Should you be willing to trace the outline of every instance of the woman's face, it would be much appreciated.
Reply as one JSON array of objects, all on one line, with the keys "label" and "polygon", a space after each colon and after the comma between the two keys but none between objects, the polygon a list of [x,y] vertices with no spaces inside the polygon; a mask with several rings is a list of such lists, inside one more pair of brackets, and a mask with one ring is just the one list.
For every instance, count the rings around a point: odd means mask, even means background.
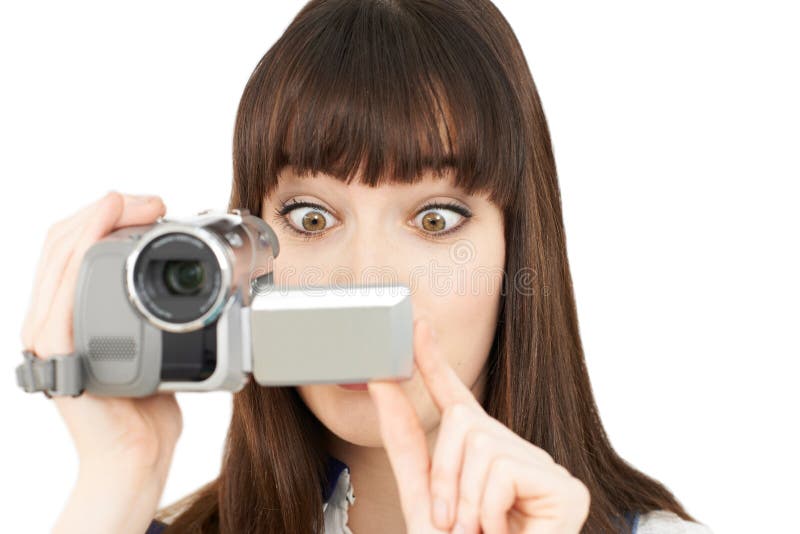
[{"label": "woman's face", "polygon": [[[451,173],[441,178],[430,172],[415,184],[388,184],[372,188],[357,182],[347,185],[325,174],[301,177],[287,167],[280,173],[277,187],[263,200],[262,217],[275,229],[281,249],[273,264],[274,283],[280,287],[304,287],[310,285],[333,285],[401,283],[410,287],[414,319],[425,318],[437,332],[442,353],[454,370],[480,401],[483,393],[484,371],[496,328],[505,255],[502,211],[483,196],[468,195],[453,186]],[[299,394],[312,412],[333,434],[348,442],[363,446],[382,446],[377,417],[368,391],[347,390],[336,384],[298,385]],[[400,383],[413,403],[426,433],[438,426],[439,414],[415,365],[413,377]],[[446,207],[429,207],[437,203],[453,205]]]}]

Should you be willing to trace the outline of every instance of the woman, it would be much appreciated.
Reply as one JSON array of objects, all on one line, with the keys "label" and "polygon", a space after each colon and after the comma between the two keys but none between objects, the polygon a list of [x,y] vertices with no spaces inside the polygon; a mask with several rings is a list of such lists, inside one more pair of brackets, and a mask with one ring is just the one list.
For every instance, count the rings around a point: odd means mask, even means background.
[{"label": "woman", "polygon": [[[229,206],[250,208],[276,229],[282,248],[273,268],[277,285],[361,283],[376,270],[413,288],[415,375],[401,383],[373,382],[362,388],[327,384],[267,388],[251,383],[236,395],[220,477],[154,516],[182,422],[173,394],[142,399],[54,398],[71,431],[81,458],[79,480],[58,521],[56,532],[153,532],[553,532],[710,532],[693,519],[666,487],[627,464],[613,450],[598,415],[584,361],[567,257],[556,169],[544,113],[524,55],[508,23],[490,2],[483,0],[314,0],[307,4],[257,66],[245,88],[238,111],[234,139],[234,180]],[[112,192],[68,219],[55,224],[46,241],[31,306],[22,331],[23,345],[41,357],[72,351],[71,310],[79,261],[90,244],[117,227],[152,222],[166,211],[159,197],[138,198]]]}]

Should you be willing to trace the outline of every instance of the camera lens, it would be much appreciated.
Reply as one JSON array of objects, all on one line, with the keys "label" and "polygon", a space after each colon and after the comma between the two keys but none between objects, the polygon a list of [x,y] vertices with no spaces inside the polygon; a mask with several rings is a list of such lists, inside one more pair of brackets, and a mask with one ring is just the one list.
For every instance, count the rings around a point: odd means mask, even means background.
[{"label": "camera lens", "polygon": [[170,293],[178,295],[190,295],[196,293],[201,288],[205,275],[202,264],[198,261],[171,260],[166,262],[164,270],[164,281]]},{"label": "camera lens", "polygon": [[132,285],[131,293],[136,295],[145,313],[172,325],[184,325],[197,321],[215,307],[219,307],[227,289],[223,280],[222,265],[208,243],[196,236],[185,232],[169,232],[158,236],[145,245],[138,254],[132,269],[131,281]]}]

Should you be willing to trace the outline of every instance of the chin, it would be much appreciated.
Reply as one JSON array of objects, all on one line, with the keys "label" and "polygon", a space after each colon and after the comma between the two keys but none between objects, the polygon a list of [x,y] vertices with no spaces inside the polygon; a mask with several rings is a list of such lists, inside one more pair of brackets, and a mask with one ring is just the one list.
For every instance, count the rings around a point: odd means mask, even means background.
[{"label": "chin", "polygon": [[377,423],[373,424],[368,424],[354,425],[340,417],[335,417],[329,420],[320,419],[329,432],[337,437],[341,440],[354,445],[362,447],[384,447]]},{"label": "chin", "polygon": [[377,414],[368,391],[356,391],[344,389],[335,384],[314,384],[312,385],[297,386],[298,393],[311,411],[329,432],[343,440],[356,445],[368,447],[381,447],[382,445]]}]

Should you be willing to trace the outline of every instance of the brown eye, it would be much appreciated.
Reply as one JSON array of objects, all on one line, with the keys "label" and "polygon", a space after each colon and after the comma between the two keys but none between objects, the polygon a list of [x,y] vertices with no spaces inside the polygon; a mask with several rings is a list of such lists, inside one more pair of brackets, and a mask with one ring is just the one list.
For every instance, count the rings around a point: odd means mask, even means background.
[{"label": "brown eye", "polygon": [[308,231],[312,231],[321,230],[325,228],[326,224],[324,217],[321,213],[317,212],[310,212],[303,216],[302,223],[303,228]]},{"label": "brown eye", "polygon": [[321,233],[322,231],[335,224],[337,220],[331,214],[319,207],[305,206],[300,206],[293,209],[286,214],[286,218],[293,229],[299,232],[306,233]]},{"label": "brown eye", "polygon": [[415,218],[415,224],[427,233],[436,234],[444,233],[448,230],[456,228],[465,216],[457,212],[452,209],[439,207],[435,209],[423,209]]},{"label": "brown eye", "polygon": [[423,215],[422,222],[423,228],[428,231],[433,232],[437,232],[445,229],[445,221],[444,217],[440,214],[436,212],[428,212]]}]

